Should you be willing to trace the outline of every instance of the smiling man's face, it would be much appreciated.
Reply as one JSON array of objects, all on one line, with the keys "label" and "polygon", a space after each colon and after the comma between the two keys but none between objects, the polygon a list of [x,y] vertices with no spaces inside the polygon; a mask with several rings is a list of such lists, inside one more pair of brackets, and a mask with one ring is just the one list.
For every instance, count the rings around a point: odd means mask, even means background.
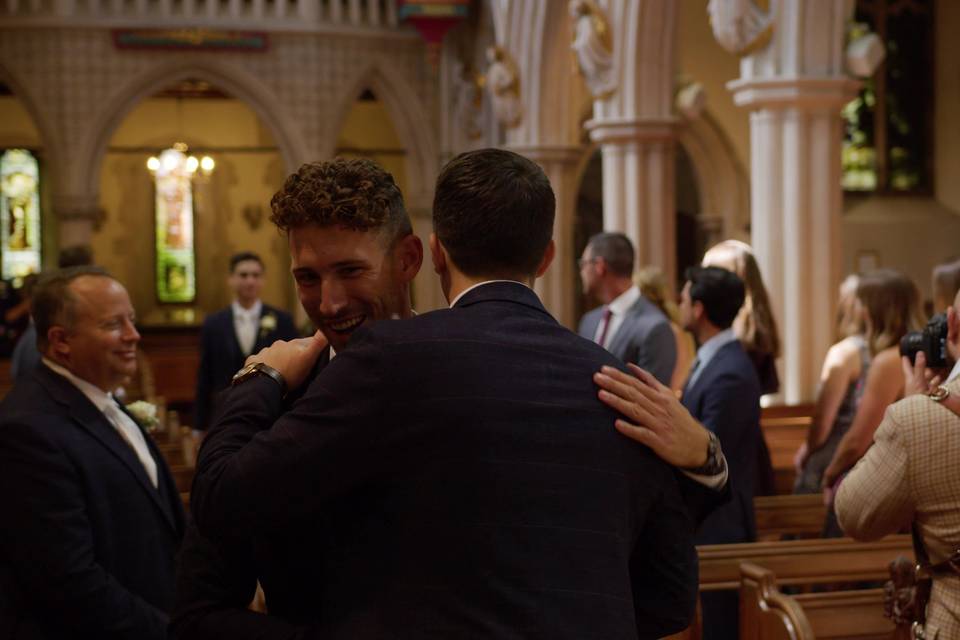
[{"label": "smiling man's face", "polygon": [[323,226],[308,224],[291,229],[288,234],[292,263],[292,269],[301,303],[308,316],[323,333],[335,350],[342,350],[355,330],[364,324],[402,314],[403,279],[398,272],[396,249],[385,246],[377,232],[352,230],[337,225]]}]

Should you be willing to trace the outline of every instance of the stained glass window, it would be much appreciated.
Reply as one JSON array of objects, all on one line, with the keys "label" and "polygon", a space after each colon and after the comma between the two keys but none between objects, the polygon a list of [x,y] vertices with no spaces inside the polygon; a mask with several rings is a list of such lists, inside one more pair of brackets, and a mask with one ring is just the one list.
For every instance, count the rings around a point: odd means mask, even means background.
[{"label": "stained glass window", "polygon": [[933,138],[932,134],[933,82],[933,0],[857,0],[856,26],[850,36],[856,37],[870,30],[878,34],[886,48],[886,58],[872,77],[866,80],[860,94],[844,108],[845,136],[843,147],[843,185],[846,190],[894,193],[929,193],[932,189]]},{"label": "stained glass window", "polygon": [[196,159],[187,157],[185,148],[175,147],[163,151],[155,163],[151,160],[151,168],[155,174],[156,271],[157,297],[162,303],[193,302],[196,296],[192,177],[196,169]]},{"label": "stained glass window", "polygon": [[38,162],[31,152],[23,149],[9,149],[0,156],[0,228],[0,252],[2,256],[0,263],[0,276],[4,279],[18,279],[40,270],[41,257],[40,250],[40,207],[39,188],[40,180]]}]

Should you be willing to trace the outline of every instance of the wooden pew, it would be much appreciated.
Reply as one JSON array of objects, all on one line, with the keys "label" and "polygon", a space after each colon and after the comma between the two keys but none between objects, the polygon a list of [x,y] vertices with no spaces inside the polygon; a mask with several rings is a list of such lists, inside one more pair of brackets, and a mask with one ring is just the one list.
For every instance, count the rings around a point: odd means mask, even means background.
[{"label": "wooden pew", "polygon": [[703,545],[698,547],[700,562],[700,591],[712,591],[739,588],[740,564],[747,562],[771,570],[777,577],[778,584],[786,585],[844,583],[862,581],[883,581],[888,578],[888,563],[900,555],[913,557],[910,535],[898,534],[873,542],[858,542],[848,538],[779,541],[718,545]]},{"label": "wooden pew", "polygon": [[806,640],[821,639],[866,640],[891,638],[895,626],[883,614],[883,592],[881,588],[803,594],[791,596],[783,594],[776,587],[777,579],[773,571],[745,562],[741,567],[740,608],[740,640]]},{"label": "wooden pew", "polygon": [[758,497],[754,499],[754,503],[758,541],[777,540],[784,534],[801,537],[819,537],[827,513],[822,494],[809,494],[807,495],[782,495]]},{"label": "wooden pew", "polygon": [[814,406],[809,404],[802,405],[764,407],[761,412],[761,429],[769,450],[774,471],[774,478],[777,493],[782,495],[791,493],[795,476],[793,461],[794,455],[806,438],[813,416]]},{"label": "wooden pew", "polygon": [[194,467],[188,467],[185,465],[171,465],[170,470],[176,484],[177,490],[182,493],[190,491],[195,471]]}]

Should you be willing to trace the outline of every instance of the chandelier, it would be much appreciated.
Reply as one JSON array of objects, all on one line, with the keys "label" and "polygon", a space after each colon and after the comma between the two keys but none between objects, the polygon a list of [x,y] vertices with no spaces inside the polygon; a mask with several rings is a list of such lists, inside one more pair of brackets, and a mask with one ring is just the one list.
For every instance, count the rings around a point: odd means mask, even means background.
[{"label": "chandelier", "polygon": [[152,175],[163,174],[180,174],[190,178],[197,176],[208,177],[215,170],[215,162],[212,157],[205,155],[199,158],[193,155],[188,155],[188,144],[181,142],[175,142],[172,147],[163,151],[158,156],[151,156],[145,164]]}]

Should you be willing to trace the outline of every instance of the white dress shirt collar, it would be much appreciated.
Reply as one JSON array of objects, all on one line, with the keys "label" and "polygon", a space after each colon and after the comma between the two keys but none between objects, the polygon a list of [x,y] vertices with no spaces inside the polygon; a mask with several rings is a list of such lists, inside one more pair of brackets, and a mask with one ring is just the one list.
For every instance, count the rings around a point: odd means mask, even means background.
[{"label": "white dress shirt collar", "polygon": [[452,308],[469,292],[480,287],[488,284],[508,282],[512,283],[519,284],[525,287],[530,288],[527,284],[517,281],[500,279],[502,280],[490,280],[477,283],[469,287],[456,296],[449,306]]},{"label": "white dress shirt collar", "polygon": [[634,285],[629,288],[609,303],[607,306],[611,311],[614,316],[621,316],[640,299],[641,293],[638,286]]},{"label": "white dress shirt collar", "polygon": [[232,311],[235,317],[240,317],[251,318],[255,320],[259,318],[262,310],[262,301],[258,300],[248,309],[243,308],[238,301],[234,300],[231,305]]},{"label": "white dress shirt collar", "polygon": [[727,344],[736,340],[736,336],[732,327],[730,327],[716,334],[705,342],[697,351],[694,368],[686,385],[687,390],[692,388],[703,371],[721,348]]}]

